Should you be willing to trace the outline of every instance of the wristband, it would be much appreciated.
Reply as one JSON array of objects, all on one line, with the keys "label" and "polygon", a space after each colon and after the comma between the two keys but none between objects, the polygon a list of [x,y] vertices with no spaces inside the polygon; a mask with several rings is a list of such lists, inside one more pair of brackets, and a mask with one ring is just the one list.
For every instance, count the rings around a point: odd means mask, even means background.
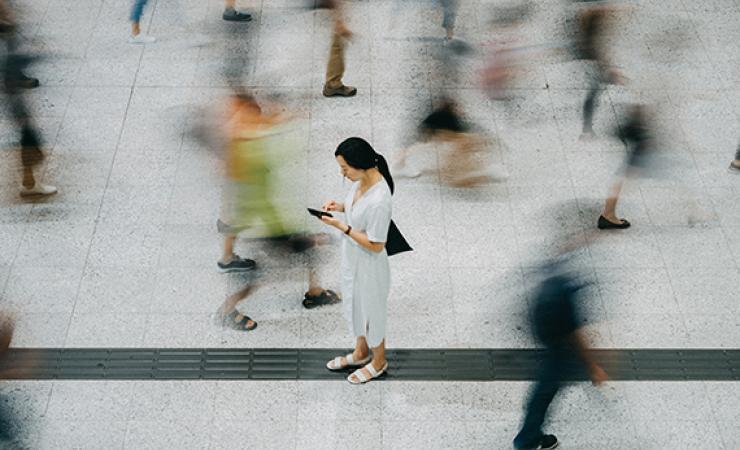
[{"label": "wristband", "polygon": [[349,236],[350,232],[351,232],[352,228],[349,224],[348,227],[346,231],[343,233]]}]

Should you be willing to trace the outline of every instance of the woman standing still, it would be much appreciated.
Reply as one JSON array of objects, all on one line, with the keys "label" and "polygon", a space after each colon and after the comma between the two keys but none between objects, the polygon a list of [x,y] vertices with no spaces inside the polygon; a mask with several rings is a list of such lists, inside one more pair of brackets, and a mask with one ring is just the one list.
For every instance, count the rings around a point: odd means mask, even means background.
[{"label": "woman standing still", "polygon": [[356,339],[355,351],[345,356],[339,356],[327,363],[327,368],[334,371],[359,366],[347,379],[351,384],[361,384],[378,377],[387,370],[385,351],[386,305],[390,287],[390,270],[385,246],[391,221],[392,204],[391,197],[394,186],[386,160],[380,155],[364,139],[353,137],[342,142],[334,153],[342,175],[354,182],[343,204],[332,200],[323,205],[324,211],[344,212],[347,224],[334,217],[322,216],[321,220],[344,233],[341,254],[341,287],[345,313]]}]

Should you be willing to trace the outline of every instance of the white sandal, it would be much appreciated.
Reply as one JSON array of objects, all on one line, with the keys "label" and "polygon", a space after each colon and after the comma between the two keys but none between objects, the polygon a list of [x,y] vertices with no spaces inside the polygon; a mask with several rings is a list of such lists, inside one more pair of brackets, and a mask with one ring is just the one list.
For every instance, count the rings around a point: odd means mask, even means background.
[{"label": "white sandal", "polygon": [[371,356],[369,355],[361,360],[357,361],[354,361],[353,354],[351,353],[344,356],[345,357],[347,364],[342,366],[341,361],[342,357],[338,356],[326,364],[326,368],[332,371],[337,371],[346,369],[348,367],[355,367],[362,366],[366,364],[371,360]]},{"label": "white sandal", "polygon": [[[363,367],[371,374],[369,378],[366,377],[364,372],[360,369],[353,372],[347,379],[351,384],[363,384],[373,379],[380,377],[386,371],[388,367],[387,361],[380,370],[376,371],[371,363]],[[352,376],[354,376],[360,381],[354,381]]]}]

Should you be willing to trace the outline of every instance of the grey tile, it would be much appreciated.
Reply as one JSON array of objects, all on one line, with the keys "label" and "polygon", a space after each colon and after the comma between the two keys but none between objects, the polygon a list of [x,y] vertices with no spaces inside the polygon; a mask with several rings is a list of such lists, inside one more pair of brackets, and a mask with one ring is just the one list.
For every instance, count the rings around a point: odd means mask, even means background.
[{"label": "grey tile", "polygon": [[670,281],[680,309],[687,317],[693,314],[722,314],[729,317],[735,314],[740,307],[733,297],[733,293],[735,289],[735,282],[738,278],[738,270],[733,267],[714,267],[712,268],[669,268]]},{"label": "grey tile", "polygon": [[48,419],[42,422],[37,449],[98,449],[102,445],[111,449],[122,449],[124,445],[124,440],[127,425],[125,420],[108,421],[104,422],[97,419],[89,421],[63,419]]},{"label": "grey tile", "polygon": [[296,448],[296,421],[283,419],[271,420],[263,418],[258,415],[259,409],[251,409],[254,413],[249,420],[235,420],[230,418],[213,422],[210,440],[210,449],[216,449],[239,448],[246,445],[253,446],[257,448]]},{"label": "grey tile", "polygon": [[313,420],[299,421],[296,442],[301,446],[308,448],[315,448],[338,449],[347,448],[380,449],[383,431],[380,421],[356,420],[334,420],[317,422]]},{"label": "grey tile", "polygon": [[174,311],[182,313],[214,313],[224,300],[227,294],[227,285],[224,275],[217,273],[214,266],[213,270],[162,267],[156,273],[156,284],[149,299],[148,304],[151,312],[162,314]]},{"label": "grey tile", "polygon": [[[527,300],[524,294],[524,280],[521,272],[517,269],[480,268],[476,269],[466,268],[464,269],[450,269],[449,274],[452,285],[452,297],[455,313],[460,314],[521,313],[527,310]],[[442,297],[440,294],[433,297]]]},{"label": "grey tile", "polygon": [[638,268],[659,268],[663,266],[663,258],[659,250],[662,236],[656,236],[650,230],[640,229],[635,225],[625,232],[621,230],[608,232],[588,236],[588,246],[594,266],[598,268],[622,268],[627,267]]},{"label": "grey tile", "polygon": [[298,389],[296,381],[266,381],[262,383],[241,383],[219,382],[217,386],[214,417],[215,422],[240,420],[245,422],[257,419],[261,421],[281,421],[295,425],[298,408]]},{"label": "grey tile", "polygon": [[148,316],[148,323],[142,336],[142,346],[149,348],[170,346],[187,348],[198,347],[203,348],[213,346],[217,343],[221,332],[212,313],[186,314],[180,313],[176,308],[165,314],[152,314]]},{"label": "grey tile", "polygon": [[[163,381],[156,383],[141,381],[135,382],[131,392],[131,398],[128,418],[136,424],[155,421],[174,423],[178,421],[182,424],[191,424],[194,428],[210,423],[214,410],[214,402],[218,386],[216,382],[199,380],[195,381]],[[128,439],[130,435],[131,427],[129,427]]]},{"label": "grey tile", "polygon": [[17,252],[21,245],[27,226],[24,224],[0,224],[0,262],[4,265],[8,265],[12,264]]},{"label": "grey tile", "polygon": [[54,348],[63,347],[67,333],[69,323],[72,312],[62,312],[48,313],[44,312],[18,313],[17,318],[16,327],[13,339],[13,347],[26,347],[39,348],[50,347]]},{"label": "grey tile", "polygon": [[415,422],[434,421],[438,422],[461,421],[465,416],[466,407],[462,393],[462,387],[456,384],[433,382],[382,382],[382,421],[410,421]]},{"label": "grey tile", "polygon": [[652,314],[642,313],[638,315],[615,315],[607,317],[608,323],[611,328],[613,341],[616,347],[631,347],[679,348],[686,346],[690,340],[683,316],[677,313],[669,314]]},{"label": "grey tile", "polygon": [[723,443],[718,424],[711,421],[686,421],[678,420],[674,421],[646,420],[644,421],[636,421],[635,425],[637,434],[645,448],[664,448],[668,446],[675,448],[711,448],[722,449],[727,448]]},{"label": "grey tile", "polygon": [[130,87],[134,82],[137,72],[139,69],[140,59],[139,55],[132,54],[118,60],[113,59],[86,59],[81,67],[77,76],[76,83],[77,87]]},{"label": "grey tile", "polygon": [[[298,382],[298,423],[303,425],[303,432],[307,431],[306,426],[311,422],[331,425],[342,425],[341,422],[377,422],[381,417],[381,391],[380,383],[370,383],[356,387],[347,382],[327,381]],[[328,433],[339,432],[334,426],[329,426]]]},{"label": "grey tile", "polygon": [[[460,226],[447,228],[447,246],[451,267],[517,267],[520,262],[518,258],[519,248],[517,242],[515,229],[511,227],[499,226],[495,224],[480,224],[474,228]],[[495,237],[496,245],[492,248],[481,244]]]},{"label": "grey tile", "polygon": [[39,223],[29,225],[21,243],[15,263],[21,266],[52,267],[62,266],[71,267],[79,267],[84,265],[93,233],[94,223],[67,223],[62,226],[56,223]]},{"label": "grey tile", "polygon": [[131,382],[108,381],[102,382],[78,381],[58,381],[54,383],[46,414],[49,420],[58,420],[88,422],[100,421],[105,422],[124,422],[127,418],[132,401],[133,388],[135,384]]},{"label": "grey tile", "polygon": [[82,277],[75,307],[76,312],[84,314],[107,313],[145,313],[149,311],[155,285],[155,275],[150,270],[138,268],[124,268],[96,267],[88,265]]},{"label": "grey tile", "polygon": [[704,348],[734,348],[740,338],[740,324],[728,319],[727,313],[713,312],[703,314],[699,313],[691,314],[684,314],[686,325],[690,338],[689,343],[691,347]]},{"label": "grey tile", "polygon": [[353,346],[355,341],[351,328],[342,311],[342,305],[322,307],[320,311],[307,311],[300,319],[300,346],[306,348],[340,348]]},{"label": "grey tile", "polygon": [[473,437],[466,434],[466,422],[457,420],[447,420],[443,429],[437,420],[430,418],[423,421],[412,421],[390,420],[383,422],[382,448],[393,449],[416,449],[439,448],[470,448]]},{"label": "grey tile", "polygon": [[90,246],[88,263],[95,267],[153,267],[157,264],[160,253],[160,249],[165,235],[165,230],[162,226],[154,224],[138,224],[132,225],[107,222],[98,224]]},{"label": "grey tile", "polygon": [[60,267],[51,269],[43,268],[16,266],[10,271],[3,297],[8,305],[24,313],[53,313],[69,314],[73,311],[82,272],[82,268],[68,268]]},{"label": "grey tile", "polygon": [[721,230],[716,228],[666,228],[659,229],[656,236],[664,259],[669,267],[732,267],[732,256],[727,247],[727,240]]},{"label": "grey tile", "polygon": [[598,281],[598,289],[603,300],[606,311],[612,314],[624,314],[624,315],[645,313],[666,314],[674,313],[678,305],[672,286],[671,280],[664,269],[600,269],[596,270]]},{"label": "grey tile", "polygon": [[120,313],[105,312],[101,313],[85,313],[75,312],[71,319],[64,346],[68,348],[83,347],[141,347],[148,321],[148,317],[142,314]]}]

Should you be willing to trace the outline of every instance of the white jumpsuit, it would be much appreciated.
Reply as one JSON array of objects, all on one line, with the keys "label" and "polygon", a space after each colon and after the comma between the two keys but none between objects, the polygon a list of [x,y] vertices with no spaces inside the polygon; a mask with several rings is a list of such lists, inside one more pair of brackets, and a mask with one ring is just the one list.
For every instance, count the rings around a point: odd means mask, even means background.
[{"label": "white jumpsuit", "polygon": [[[385,338],[387,300],[390,287],[390,270],[386,249],[376,253],[362,247],[353,239],[348,236],[343,236],[342,245],[341,274],[342,273],[341,287],[345,316],[350,324],[354,337],[365,336],[370,347],[377,347]],[[344,203],[347,223],[355,230],[367,233],[370,242],[386,242],[392,211],[391,192],[384,179],[374,185],[352,204],[356,192],[359,187],[359,182],[355,182],[349,192]]]}]

